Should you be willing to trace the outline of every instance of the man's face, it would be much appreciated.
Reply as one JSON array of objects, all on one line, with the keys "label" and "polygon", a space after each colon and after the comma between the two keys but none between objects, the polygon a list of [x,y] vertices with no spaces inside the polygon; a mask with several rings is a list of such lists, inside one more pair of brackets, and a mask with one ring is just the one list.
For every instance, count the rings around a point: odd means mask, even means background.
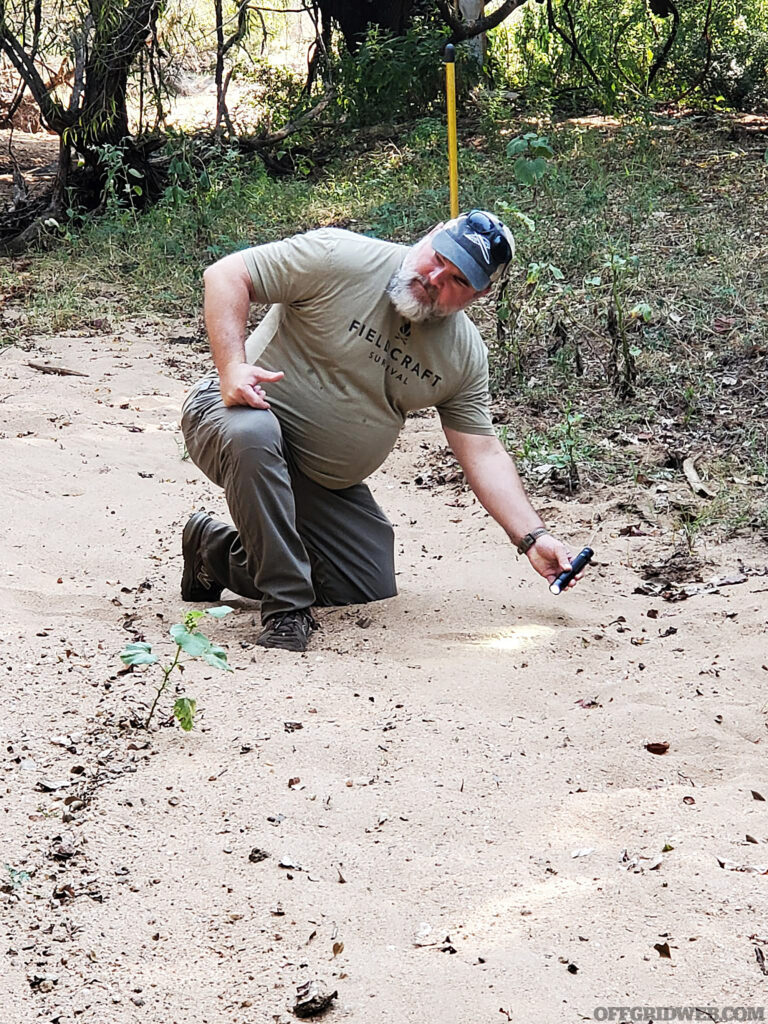
[{"label": "man's face", "polygon": [[416,322],[444,317],[462,310],[476,298],[487,293],[476,291],[457,267],[432,249],[431,238],[442,225],[438,225],[433,231],[419,242],[408,252],[401,268],[393,277],[388,288],[388,294],[398,312]]}]

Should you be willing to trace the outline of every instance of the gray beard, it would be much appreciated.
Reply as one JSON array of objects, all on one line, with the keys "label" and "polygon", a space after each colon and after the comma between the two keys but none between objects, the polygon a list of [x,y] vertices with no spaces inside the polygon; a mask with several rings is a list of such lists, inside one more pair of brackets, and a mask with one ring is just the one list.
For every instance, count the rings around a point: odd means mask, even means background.
[{"label": "gray beard", "polygon": [[440,318],[441,314],[433,302],[421,300],[414,295],[411,287],[414,282],[423,280],[419,274],[407,269],[404,264],[400,269],[393,274],[386,288],[386,292],[395,309],[400,315],[413,322],[422,322]]}]

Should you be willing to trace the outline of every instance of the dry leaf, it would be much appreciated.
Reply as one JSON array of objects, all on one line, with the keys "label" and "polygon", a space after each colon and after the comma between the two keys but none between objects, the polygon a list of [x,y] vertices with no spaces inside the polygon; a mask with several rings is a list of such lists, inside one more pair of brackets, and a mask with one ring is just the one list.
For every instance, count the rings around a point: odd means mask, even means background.
[{"label": "dry leaf", "polygon": [[688,458],[683,461],[683,471],[687,481],[692,491],[698,496],[711,499],[715,497],[715,492],[704,484],[696,470],[693,459]]},{"label": "dry leaf", "polygon": [[664,755],[669,749],[669,743],[664,741],[657,742],[650,742],[645,745],[645,749],[649,752],[656,755]]},{"label": "dry leaf", "polygon": [[720,867],[726,870],[763,875],[768,874],[768,866],[764,865],[752,865],[740,864],[736,862],[724,859],[718,857],[717,860]]},{"label": "dry leaf", "polygon": [[629,524],[619,529],[619,536],[642,537],[650,535],[648,531],[642,528],[641,524]]},{"label": "dry leaf", "polygon": [[329,992],[326,984],[319,980],[311,980],[297,987],[297,997],[293,1009],[294,1014],[300,1018],[307,1018],[324,1013],[330,1006],[332,1002],[338,995],[337,991]]},{"label": "dry leaf", "polygon": [[74,376],[87,377],[89,374],[60,366],[56,366],[48,364],[44,364],[33,362],[26,363],[29,367],[45,374],[51,374],[63,376]]}]

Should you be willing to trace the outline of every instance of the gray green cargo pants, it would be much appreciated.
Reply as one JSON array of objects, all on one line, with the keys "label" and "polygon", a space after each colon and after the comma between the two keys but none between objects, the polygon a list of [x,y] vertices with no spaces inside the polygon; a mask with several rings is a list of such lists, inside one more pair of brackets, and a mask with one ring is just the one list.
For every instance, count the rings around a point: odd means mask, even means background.
[{"label": "gray green cargo pants", "polygon": [[182,416],[182,429],[190,457],[214,484],[223,487],[234,527],[214,519],[202,534],[199,553],[206,571],[219,585],[245,597],[261,600],[262,620],[276,613],[319,605],[342,605],[380,600],[396,595],[393,528],[364,483],[333,491],[310,480],[297,468],[276,416],[270,411],[242,407],[226,408],[222,402],[216,378],[202,381],[186,399]]}]

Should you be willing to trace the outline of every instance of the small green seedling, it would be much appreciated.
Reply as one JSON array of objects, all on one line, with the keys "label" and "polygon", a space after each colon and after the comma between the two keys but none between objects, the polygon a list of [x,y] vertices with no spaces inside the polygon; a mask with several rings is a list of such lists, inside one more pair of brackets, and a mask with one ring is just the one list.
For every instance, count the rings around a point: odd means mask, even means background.
[{"label": "small green seedling", "polygon": [[517,157],[513,166],[513,172],[518,182],[524,185],[535,186],[547,172],[549,168],[548,160],[555,156],[546,136],[540,136],[534,132],[529,132],[510,141],[506,148],[507,158]]},{"label": "small green seedling", "polygon": [[[204,611],[193,610],[186,613],[183,622],[174,624],[169,632],[176,645],[175,657],[170,664],[160,666],[163,675],[143,727],[148,729],[159,700],[168,685],[171,674],[176,669],[183,671],[182,653],[188,655],[187,660],[200,659],[215,668],[227,671],[233,671],[227,660],[226,651],[213,643],[198,630],[198,623],[206,615],[216,618],[222,618],[234,610],[228,606],[221,606]],[[126,645],[120,654],[121,660],[128,666],[152,665],[158,662],[158,655],[152,652],[151,645],[145,642],[133,642]],[[195,698],[180,696],[174,703],[173,714],[184,731],[190,731],[193,727],[196,705]]]},{"label": "small green seedling", "polygon": [[9,881],[2,886],[2,891],[9,892],[14,892],[20,889],[25,883],[29,881],[31,877],[30,873],[25,870],[17,869],[6,863],[4,867],[7,873]]}]

